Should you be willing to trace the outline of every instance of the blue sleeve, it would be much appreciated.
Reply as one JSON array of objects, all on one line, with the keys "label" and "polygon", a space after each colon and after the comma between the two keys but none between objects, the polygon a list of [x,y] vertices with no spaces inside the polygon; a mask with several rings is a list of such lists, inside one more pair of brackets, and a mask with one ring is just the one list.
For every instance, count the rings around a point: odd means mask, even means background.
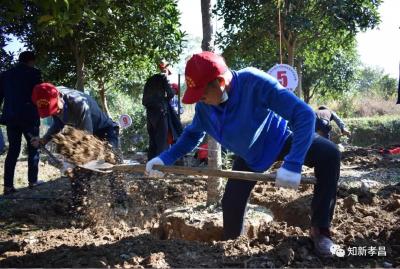
[{"label": "blue sleeve", "polygon": [[276,79],[264,72],[259,71],[255,74],[258,77],[254,83],[256,83],[255,89],[257,97],[265,102],[266,107],[273,111],[280,116],[288,121],[289,121],[293,135],[293,139],[291,148],[289,152],[285,157],[283,166],[284,168],[294,172],[300,172],[307,152],[312,142],[315,128],[315,114],[311,107],[291,92],[282,87]]},{"label": "blue sleeve", "polygon": [[194,116],[193,120],[191,124],[185,128],[182,134],[174,145],[169,149],[160,154],[159,156],[165,165],[171,165],[177,160],[183,156],[187,153],[195,149],[200,143],[204,137],[205,133],[200,122],[197,110],[197,105],[196,108],[196,112]]}]

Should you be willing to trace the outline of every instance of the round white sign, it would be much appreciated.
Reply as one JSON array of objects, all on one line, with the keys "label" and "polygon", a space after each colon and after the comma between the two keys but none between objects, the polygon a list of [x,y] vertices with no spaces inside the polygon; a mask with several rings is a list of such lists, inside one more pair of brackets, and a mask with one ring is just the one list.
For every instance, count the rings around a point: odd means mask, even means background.
[{"label": "round white sign", "polygon": [[298,85],[298,75],[296,71],[292,66],[285,64],[277,64],[270,69],[269,69],[267,73],[276,78],[282,86],[286,88],[291,91],[294,91],[295,89]]},{"label": "round white sign", "polygon": [[122,129],[128,128],[128,127],[132,125],[132,120],[130,116],[126,114],[124,114],[119,117],[119,124]]}]

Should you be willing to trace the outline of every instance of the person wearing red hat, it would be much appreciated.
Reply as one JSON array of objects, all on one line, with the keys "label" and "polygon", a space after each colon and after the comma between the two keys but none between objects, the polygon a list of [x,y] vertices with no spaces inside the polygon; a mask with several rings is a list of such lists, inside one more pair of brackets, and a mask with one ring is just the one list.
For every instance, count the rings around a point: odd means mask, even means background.
[{"label": "person wearing red hat", "polygon": [[[317,181],[312,202],[311,224],[310,235],[314,243],[317,253],[323,256],[332,256],[334,245],[329,232],[336,201],[336,192],[340,170],[340,152],[332,142],[314,133],[315,123],[315,113],[310,107],[290,91],[281,86],[277,80],[268,74],[255,68],[247,68],[237,71],[230,70],[222,57],[214,53],[206,51],[192,56],[186,64],[185,75],[187,89],[183,98],[183,103],[190,104],[196,103],[194,117],[191,124],[185,128],[181,136],[173,146],[148,162],[146,166],[146,174],[155,177],[163,176],[161,172],[153,169],[153,165],[171,165],[180,157],[196,148],[206,132],[224,147],[236,154],[232,170],[260,172],[267,171],[276,160],[284,160],[283,164],[277,171],[275,183],[277,187],[298,188],[301,178],[302,164],[313,167]],[[247,202],[252,190],[256,183],[251,181],[228,179],[222,201],[225,240],[238,237],[242,232]]]},{"label": "person wearing red hat", "polygon": [[161,72],[154,75],[147,79],[144,87],[142,101],[143,106],[146,108],[146,122],[149,139],[149,145],[147,155],[149,160],[153,158],[169,147],[169,142],[172,143],[177,140],[182,131],[182,127],[170,104],[171,99],[174,97],[174,93],[168,80],[167,76],[171,74],[168,62],[163,61],[158,65]]},{"label": "person wearing red hat", "polygon": [[41,118],[52,117],[53,122],[43,138],[34,137],[31,142],[36,148],[40,144],[44,145],[51,140],[53,135],[61,131],[65,125],[69,125],[81,130],[85,130],[101,139],[105,139],[115,148],[119,148],[119,140],[118,136],[119,130],[118,124],[111,120],[100,108],[95,100],[90,96],[82,92],[64,87],[56,87],[50,83],[42,83],[35,86],[31,97],[33,102],[37,106],[37,110]]},{"label": "person wearing red hat", "polygon": [[172,72],[170,68],[170,64],[165,60],[161,60],[161,61],[158,66],[160,70],[160,72],[166,74],[168,76],[172,74]]},{"label": "person wearing red hat", "polygon": [[39,153],[37,149],[31,146],[29,142],[31,135],[39,135],[40,120],[37,110],[31,100],[32,91],[34,86],[42,81],[40,70],[34,67],[35,63],[35,54],[31,51],[24,51],[19,56],[19,63],[10,69],[0,74],[0,106],[4,103],[0,123],[7,126],[7,134],[9,146],[4,165],[4,194],[8,195],[16,192],[13,182],[16,163],[21,150],[21,140],[23,135],[27,141],[28,157],[28,177],[29,187],[31,188],[42,183],[38,178]]}]

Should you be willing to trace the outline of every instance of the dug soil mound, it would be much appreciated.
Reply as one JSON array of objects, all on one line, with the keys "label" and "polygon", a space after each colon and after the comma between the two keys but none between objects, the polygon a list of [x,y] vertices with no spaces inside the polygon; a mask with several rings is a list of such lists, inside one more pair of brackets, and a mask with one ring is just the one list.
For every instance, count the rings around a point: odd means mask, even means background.
[{"label": "dug soil mound", "polygon": [[395,168],[400,166],[400,160],[398,156],[385,153],[385,150],[381,148],[368,148],[352,146],[346,146],[345,152],[342,152],[342,164],[347,165],[357,166],[357,169],[380,168]]}]

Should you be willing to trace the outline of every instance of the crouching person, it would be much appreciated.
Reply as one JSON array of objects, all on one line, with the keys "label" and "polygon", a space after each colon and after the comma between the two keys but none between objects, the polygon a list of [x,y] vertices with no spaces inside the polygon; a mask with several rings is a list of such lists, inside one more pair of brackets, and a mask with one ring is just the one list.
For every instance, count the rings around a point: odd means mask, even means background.
[{"label": "crouching person", "polygon": [[119,126],[101,110],[96,101],[90,96],[82,92],[64,87],[56,87],[49,83],[40,83],[33,88],[32,99],[37,108],[41,118],[52,116],[53,122],[45,135],[41,138],[32,139],[32,144],[38,148],[39,144],[45,145],[51,140],[52,136],[60,132],[66,124],[75,128],[86,131],[101,139],[106,139],[116,150],[119,145]]},{"label": "crouching person", "polygon": [[[42,83],[35,86],[32,93],[32,101],[37,107],[40,118],[53,117],[53,123],[42,138],[36,137],[30,141],[34,147],[44,146],[51,140],[52,136],[60,132],[66,124],[80,130],[84,130],[102,140],[106,140],[113,148],[115,155],[121,155],[119,148],[119,126],[109,117],[102,111],[96,101],[90,96],[82,92],[64,87],[56,87],[49,83]],[[80,206],[85,196],[90,184],[86,179],[90,179],[83,174],[71,181],[74,200],[74,204]],[[116,196],[116,200],[119,204],[126,199],[126,194],[121,183],[112,181],[110,182],[111,190]],[[118,156],[119,161],[122,161],[122,156]]]},{"label": "crouching person", "polygon": [[[153,165],[170,165],[183,155],[193,150],[207,133],[223,146],[237,155],[233,165],[233,170],[245,171],[264,172],[277,160],[284,160],[283,165],[277,170],[276,187],[298,188],[301,178],[301,170],[303,164],[314,168],[316,180],[313,197],[310,235],[319,254],[323,256],[333,256],[331,251],[334,244],[329,233],[336,200],[336,193],[340,169],[340,154],[333,142],[314,134],[315,122],[315,114],[309,106],[289,91],[284,89],[274,77],[254,68],[246,68],[239,71],[229,70],[222,57],[210,52],[202,52],[191,57],[186,66],[185,73],[187,89],[183,98],[183,103],[190,104],[196,103],[195,114],[192,123],[186,127],[182,135],[172,147],[146,163],[146,173],[150,176],[162,176],[161,172],[153,169]],[[227,183],[222,201],[224,230],[224,239],[233,239],[241,235],[247,203],[255,182],[229,179]],[[291,129],[287,126],[289,121]]]}]

